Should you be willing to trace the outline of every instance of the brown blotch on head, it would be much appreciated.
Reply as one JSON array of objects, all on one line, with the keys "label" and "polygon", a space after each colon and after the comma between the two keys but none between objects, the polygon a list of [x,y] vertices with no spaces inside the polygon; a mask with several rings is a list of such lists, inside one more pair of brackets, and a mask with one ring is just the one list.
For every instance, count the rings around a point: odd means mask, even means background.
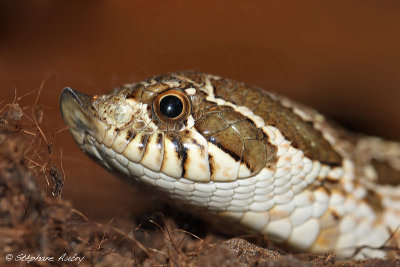
[{"label": "brown blotch on head", "polygon": [[154,94],[158,94],[170,88],[167,84],[159,83],[151,85],[145,87],[145,91]]},{"label": "brown blotch on head", "polygon": [[195,126],[198,131],[206,137],[211,134],[221,131],[228,128],[229,124],[217,113],[211,113],[201,117],[200,119],[195,122]]},{"label": "brown blotch on head", "polygon": [[140,102],[144,103],[145,104],[150,104],[157,95],[156,93],[155,95],[155,93],[144,90],[143,91],[141,95]]},{"label": "brown blotch on head", "polygon": [[397,170],[390,166],[389,162],[376,160],[375,159],[371,161],[371,165],[373,166],[376,171],[378,177],[377,182],[378,184],[383,185],[390,185],[395,186],[400,185],[400,171]]},{"label": "brown blotch on head", "polygon": [[125,95],[126,99],[137,99],[138,97],[138,95],[140,95],[144,87],[142,84],[137,84],[130,88],[126,88],[125,91]]},{"label": "brown blotch on head", "polygon": [[237,83],[232,81],[233,80],[225,79],[211,79],[210,82],[214,89],[214,96],[218,98],[229,99],[232,103],[237,104],[232,98],[232,93],[236,90],[237,86]]},{"label": "brown blotch on head", "polygon": [[320,131],[316,130],[312,123],[305,121],[291,110],[283,106],[278,102],[269,97],[265,97],[261,102],[257,109],[254,110],[255,114],[263,117],[267,125],[272,125],[278,128],[287,139],[292,142],[292,145],[302,151],[309,159],[316,160],[331,166],[338,166],[342,164],[342,159],[338,153],[333,148],[326,139],[324,139]]},{"label": "brown blotch on head", "polygon": [[312,160],[317,160],[328,165],[335,166],[341,165],[342,159],[329,143],[322,135],[321,132],[316,129],[311,122],[304,121],[301,117],[296,114],[289,108],[283,106],[280,102],[261,90],[235,81],[224,79],[220,79],[216,80],[212,79],[211,82],[214,88],[214,92],[215,96],[220,97],[235,104],[245,106],[250,109],[257,115],[264,119],[266,125],[277,127],[286,138],[291,141],[293,146],[303,151],[306,156]]},{"label": "brown blotch on head", "polygon": [[226,110],[221,112],[221,117],[225,120],[230,124],[234,124],[247,119],[246,117],[245,117],[241,114],[237,112],[234,112],[233,109],[231,110]]},{"label": "brown blotch on head", "polygon": [[266,149],[264,142],[264,140],[244,140],[244,147],[245,147],[243,155],[243,161],[251,172],[253,174],[257,173],[262,170],[262,168],[266,166],[267,158],[268,157],[266,156],[271,157],[271,155],[268,155]]},{"label": "brown blotch on head", "polygon": [[208,113],[195,122],[195,128],[210,142],[216,145],[231,156],[237,161],[241,159],[243,150],[243,144],[242,140],[236,131],[230,127],[230,125],[221,117],[220,112],[216,112],[213,107],[205,111]]},{"label": "brown blotch on head", "polygon": [[143,88],[140,98],[140,100],[142,103],[149,104],[160,94],[169,89],[170,89],[170,86],[161,82],[158,82],[158,83],[150,85],[147,86]]},{"label": "brown blotch on head", "polygon": [[255,139],[259,140],[263,139],[264,136],[262,131],[255,126],[254,123],[249,120],[245,120],[234,124],[232,126],[240,135],[242,139],[246,140],[251,139]]},{"label": "brown blotch on head", "polygon": [[249,90],[247,94],[246,93],[246,97],[243,102],[242,105],[246,106],[252,110],[254,110],[258,106],[261,101],[262,97],[261,93],[258,89],[258,91],[253,90]]},{"label": "brown blotch on head", "polygon": [[230,127],[222,131],[212,134],[206,137],[207,140],[212,143],[219,147],[222,150],[227,153],[234,159],[239,162],[242,158],[243,150],[244,149],[242,140],[235,130],[234,130]]},{"label": "brown blotch on head", "polygon": [[185,71],[183,72],[177,73],[175,76],[180,79],[186,80],[188,79],[200,85],[204,84],[205,79],[205,75],[202,73],[197,72],[193,71]]},{"label": "brown blotch on head", "polygon": [[158,75],[151,78],[150,80],[153,80],[159,83],[161,83],[167,80],[176,80],[176,76],[175,78],[174,73],[165,73],[167,74]]},{"label": "brown blotch on head", "polygon": [[205,113],[195,124],[196,129],[209,141],[231,156],[234,160],[242,162],[245,164],[252,174],[256,174],[263,168],[267,166],[272,167],[277,159],[276,153],[277,149],[265,137],[261,129],[257,128],[253,122],[246,117],[235,111],[230,107],[211,107],[202,111]]},{"label": "brown blotch on head", "polygon": [[203,116],[209,112],[207,111],[211,109],[210,108],[217,106],[215,103],[210,102],[206,100],[205,99],[206,96],[205,93],[200,91],[198,94],[200,96],[201,100],[197,105],[193,105],[192,108],[192,115],[195,120],[197,120],[201,118]]}]

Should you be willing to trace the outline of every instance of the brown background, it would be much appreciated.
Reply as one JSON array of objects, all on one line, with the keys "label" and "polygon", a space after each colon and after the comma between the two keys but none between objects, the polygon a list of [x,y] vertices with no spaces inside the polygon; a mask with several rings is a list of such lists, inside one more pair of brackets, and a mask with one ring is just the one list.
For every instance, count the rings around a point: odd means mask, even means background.
[{"label": "brown background", "polygon": [[[38,87],[47,78],[39,101],[46,109],[44,128],[48,134],[63,128],[58,105],[59,95],[63,87],[69,86],[87,93],[102,93],[124,83],[137,81],[153,75],[180,70],[193,69],[236,79],[285,95],[314,107],[350,128],[400,141],[400,115],[398,105],[400,98],[400,1],[308,1],[304,3],[297,1],[148,1],[3,1],[0,6],[0,100],[12,101],[15,87],[19,96]],[[64,131],[54,138],[57,147],[63,149],[63,165],[66,173],[64,197],[91,217],[106,219],[147,210],[156,204],[134,189],[127,186],[93,163],[77,148],[68,132]],[[32,103],[32,97],[27,102]]]}]

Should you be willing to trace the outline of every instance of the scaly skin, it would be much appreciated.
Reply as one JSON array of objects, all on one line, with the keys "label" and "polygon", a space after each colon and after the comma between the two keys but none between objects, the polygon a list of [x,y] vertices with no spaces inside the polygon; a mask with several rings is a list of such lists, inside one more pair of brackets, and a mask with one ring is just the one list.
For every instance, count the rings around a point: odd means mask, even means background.
[{"label": "scaly skin", "polygon": [[[376,138],[349,133],[325,118],[314,110],[287,99],[232,80],[195,72],[180,72],[152,78],[138,83],[125,85],[106,95],[91,97],[66,87],[61,96],[61,109],[64,120],[81,149],[109,170],[123,175],[126,179],[149,185],[165,193],[171,198],[199,210],[218,215],[222,223],[229,221],[251,232],[265,233],[274,241],[288,245],[296,250],[323,253],[333,249],[339,257],[398,257],[397,250],[389,251],[375,248],[400,245],[400,236],[396,231],[400,223],[400,144]],[[357,250],[361,246],[369,247]]]}]

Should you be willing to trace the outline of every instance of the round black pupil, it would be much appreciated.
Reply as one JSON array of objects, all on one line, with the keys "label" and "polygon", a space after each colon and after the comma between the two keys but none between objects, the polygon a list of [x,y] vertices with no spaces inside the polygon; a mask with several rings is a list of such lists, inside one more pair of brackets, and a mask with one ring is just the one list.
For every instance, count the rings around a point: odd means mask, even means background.
[{"label": "round black pupil", "polygon": [[168,95],[161,99],[160,104],[160,110],[163,115],[169,118],[174,118],[178,116],[182,113],[183,107],[182,101],[177,97],[172,95]]}]

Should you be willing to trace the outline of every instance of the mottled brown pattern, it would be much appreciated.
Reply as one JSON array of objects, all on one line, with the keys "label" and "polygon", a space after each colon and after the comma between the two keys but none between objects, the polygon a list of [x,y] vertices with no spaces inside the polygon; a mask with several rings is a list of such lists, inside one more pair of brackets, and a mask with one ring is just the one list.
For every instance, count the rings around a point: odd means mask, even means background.
[{"label": "mottled brown pattern", "polygon": [[[133,99],[137,98],[139,94],[141,94],[142,91],[144,87],[144,85],[140,84],[135,84],[132,86],[127,86],[119,88],[120,89],[115,89],[115,91],[121,90],[125,90],[124,91],[121,92],[125,95],[125,97],[128,99],[132,98]],[[125,94],[124,92],[125,91]]]},{"label": "mottled brown pattern", "polygon": [[375,169],[377,173],[378,177],[377,183],[383,185],[391,185],[395,186],[400,185],[400,173],[399,171],[394,169],[390,166],[388,162],[375,160],[372,160],[371,163],[372,165]]},{"label": "mottled brown pattern", "polygon": [[231,156],[237,161],[244,162],[252,174],[258,173],[264,166],[272,166],[276,159],[276,147],[269,143],[262,131],[244,116],[239,113],[234,111],[232,107],[223,107],[215,106],[202,112],[209,112],[196,121],[195,126],[198,131],[210,142],[216,145]]},{"label": "mottled brown pattern", "polygon": [[228,128],[229,127],[229,123],[224,120],[221,116],[220,113],[211,113],[201,117],[201,119],[197,120],[195,125],[198,130],[207,138],[210,134],[222,131]]},{"label": "mottled brown pattern", "polygon": [[184,72],[178,73],[174,76],[182,79],[186,79],[188,78],[195,83],[199,85],[203,85],[205,81],[205,75],[202,73],[197,72],[193,71],[186,71],[188,72]]},{"label": "mottled brown pattern", "polygon": [[239,134],[238,134],[230,127],[222,131],[213,133],[206,136],[206,139],[210,142],[216,145],[224,151],[226,152],[233,158],[237,161],[241,161],[244,150],[244,145],[242,139],[241,139]]},{"label": "mottled brown pattern", "polygon": [[219,106],[214,103],[205,100],[205,96],[204,93],[200,92],[199,91],[199,95],[202,95],[201,102],[196,106],[192,106],[192,114],[195,120],[198,120],[209,114],[214,113],[219,113],[229,109],[229,107],[225,106]]},{"label": "mottled brown pattern", "polygon": [[317,160],[323,163],[336,166],[341,164],[342,160],[340,156],[327,141],[323,138],[321,133],[313,127],[312,122],[305,121],[299,116],[293,113],[293,111],[285,107],[278,101],[274,99],[268,94],[257,89],[235,81],[224,79],[212,79],[211,82],[214,88],[215,97],[219,97],[238,105],[245,106],[252,110],[257,115],[264,119],[266,125],[274,126],[278,128],[286,138],[292,142],[293,146],[303,151],[306,156],[313,160]]}]

